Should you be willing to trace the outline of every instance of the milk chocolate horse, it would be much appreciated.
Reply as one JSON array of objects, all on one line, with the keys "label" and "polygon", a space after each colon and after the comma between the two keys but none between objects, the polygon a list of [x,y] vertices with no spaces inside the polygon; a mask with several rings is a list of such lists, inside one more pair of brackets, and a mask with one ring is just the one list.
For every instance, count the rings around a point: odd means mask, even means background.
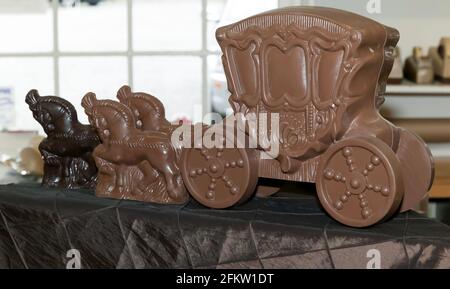
[{"label": "milk chocolate horse", "polygon": [[99,171],[99,183],[96,189],[96,195],[163,203],[182,203],[187,200],[187,196],[176,161],[176,155],[166,134],[158,131],[141,131],[136,126],[136,120],[131,109],[122,103],[111,100],[97,100],[95,93],[89,93],[82,99],[82,104],[91,124],[96,128],[102,143],[94,151],[94,155]]},{"label": "milk chocolate horse", "polygon": [[78,188],[84,187],[91,188],[95,187],[97,175],[97,169],[92,154],[93,149],[100,143],[100,141],[94,129],[88,125],[84,125],[78,122],[77,114],[72,104],[66,100],[55,96],[40,96],[37,90],[32,89],[26,96],[25,100],[33,114],[33,116],[42,126],[47,136],[39,145],[39,149],[44,161],[44,176],[42,182],[43,185],[53,187]]}]

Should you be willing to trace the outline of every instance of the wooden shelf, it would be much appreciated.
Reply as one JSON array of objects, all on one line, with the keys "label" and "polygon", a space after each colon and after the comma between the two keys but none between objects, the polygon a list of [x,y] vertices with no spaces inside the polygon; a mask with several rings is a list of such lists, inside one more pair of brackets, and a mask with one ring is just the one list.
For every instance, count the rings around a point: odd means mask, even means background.
[{"label": "wooden shelf", "polygon": [[430,96],[450,96],[450,84],[446,84],[441,82],[436,82],[432,84],[425,84],[427,85],[420,84],[416,84],[408,80],[404,80],[401,84],[391,84],[387,85],[386,90],[386,96],[424,96],[422,95]]},{"label": "wooden shelf", "polygon": [[391,84],[386,87],[385,99],[385,103],[381,108],[382,115],[391,119],[434,119],[438,118],[443,119],[450,119],[450,84],[445,84],[440,82],[436,82],[432,84],[425,85],[421,85],[405,80],[399,85]]}]

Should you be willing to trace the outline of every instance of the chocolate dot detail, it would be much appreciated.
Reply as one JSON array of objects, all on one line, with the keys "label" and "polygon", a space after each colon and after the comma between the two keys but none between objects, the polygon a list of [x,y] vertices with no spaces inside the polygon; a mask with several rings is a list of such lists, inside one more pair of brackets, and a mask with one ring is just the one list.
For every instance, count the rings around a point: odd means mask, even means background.
[{"label": "chocolate dot detail", "polygon": [[362,216],[365,220],[366,219],[371,215],[371,210],[367,208],[364,208],[362,211]]},{"label": "chocolate dot detail", "polygon": [[327,170],[323,173],[325,173],[325,178],[329,179],[329,180],[333,178],[334,176],[334,175],[333,171],[329,170]]},{"label": "chocolate dot detail", "polygon": [[346,157],[350,157],[352,154],[352,152],[350,148],[344,148],[343,153],[344,156]]},{"label": "chocolate dot detail", "polygon": [[213,199],[214,197],[214,192],[210,190],[210,191],[207,192],[206,197],[209,199]]},{"label": "chocolate dot detail", "polygon": [[232,194],[237,194],[239,192],[239,188],[235,186],[231,188],[230,191]]},{"label": "chocolate dot detail", "polygon": [[376,166],[380,164],[380,158],[374,155],[371,157],[371,163]]}]

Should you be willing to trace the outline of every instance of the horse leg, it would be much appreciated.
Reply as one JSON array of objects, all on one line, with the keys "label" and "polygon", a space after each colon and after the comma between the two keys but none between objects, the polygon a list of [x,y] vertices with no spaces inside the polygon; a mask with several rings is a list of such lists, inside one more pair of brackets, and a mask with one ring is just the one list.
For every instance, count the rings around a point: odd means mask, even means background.
[{"label": "horse leg", "polygon": [[62,169],[61,158],[58,156],[43,148],[40,148],[40,152],[43,158],[44,162],[44,171],[43,184],[50,186],[57,186],[61,183],[62,179]]},{"label": "horse leg", "polygon": [[158,176],[157,172],[154,170],[148,161],[144,161],[139,164],[138,165],[139,170],[140,169],[143,174],[143,179],[141,183],[139,185],[140,189],[145,192],[148,186],[155,182]]},{"label": "horse leg", "polygon": [[175,159],[175,152],[172,150],[170,150],[165,153],[159,152],[155,153],[151,153],[148,155],[148,159],[151,160],[151,164],[156,168],[156,170],[162,173],[165,179],[166,183],[166,188],[170,197],[173,199],[179,199],[184,192],[183,186],[178,183],[177,179],[180,175],[180,171],[176,164]]},{"label": "horse leg", "polygon": [[66,186],[71,188],[75,185],[75,180],[76,174],[73,170],[72,165],[72,160],[74,160],[70,157],[62,157],[62,164],[63,162],[62,168],[64,181]]},{"label": "horse leg", "polygon": [[82,171],[83,179],[83,180],[86,184],[87,185],[91,187],[95,186],[95,184],[97,177],[97,169],[94,158],[93,158],[91,152],[87,152],[81,156],[81,159],[87,164],[87,168],[86,169]]},{"label": "horse leg", "polygon": [[[109,159],[106,153],[107,149],[100,144],[94,151],[93,155],[95,155],[94,160],[96,166],[95,166],[98,170],[98,179],[100,175],[106,175],[110,177],[112,181],[108,184],[104,185],[106,192],[110,193],[117,187],[118,183],[117,170],[118,170],[117,166]],[[99,184],[104,183],[99,180]]]},{"label": "horse leg", "polygon": [[124,194],[128,194],[131,189],[130,186],[127,186],[127,181],[126,177],[127,175],[128,167],[124,165],[117,165],[118,177],[116,179],[116,184],[118,188],[120,193]]}]

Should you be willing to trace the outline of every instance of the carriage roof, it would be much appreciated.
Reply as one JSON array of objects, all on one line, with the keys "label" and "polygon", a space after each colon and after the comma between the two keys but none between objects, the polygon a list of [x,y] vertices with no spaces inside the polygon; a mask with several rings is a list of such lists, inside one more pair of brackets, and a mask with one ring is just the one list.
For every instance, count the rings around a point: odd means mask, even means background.
[{"label": "carriage roof", "polygon": [[343,34],[349,31],[360,31],[362,38],[362,42],[379,41],[380,39],[393,38],[398,40],[399,34],[397,30],[379,23],[369,18],[350,12],[338,9],[323,7],[299,6],[290,7],[275,9],[247,18],[235,23],[219,28],[216,33],[218,40],[227,37],[232,37],[251,28],[266,29],[274,25],[280,25],[286,27],[292,25],[299,29],[306,29],[314,27],[321,27],[331,32],[338,34]]}]

